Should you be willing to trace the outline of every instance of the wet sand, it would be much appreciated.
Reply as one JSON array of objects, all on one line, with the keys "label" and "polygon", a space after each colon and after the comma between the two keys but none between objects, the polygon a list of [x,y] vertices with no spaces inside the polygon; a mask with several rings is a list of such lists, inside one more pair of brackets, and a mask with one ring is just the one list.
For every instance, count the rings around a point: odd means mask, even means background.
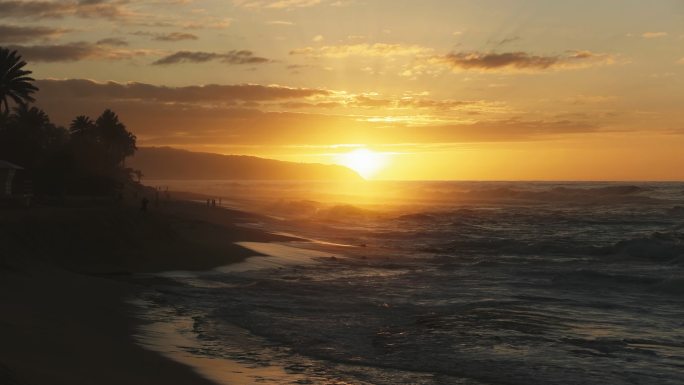
[{"label": "wet sand", "polygon": [[[212,383],[188,367],[138,345],[133,335],[146,326],[134,316],[135,308],[128,302],[146,288],[132,278],[134,274],[175,270],[205,270],[242,261],[258,253],[235,243],[285,241],[293,238],[235,226],[238,221],[259,220],[248,213],[207,207],[188,201],[167,202],[143,214],[133,206],[110,207],[63,208],[46,207],[27,210],[4,210],[0,212],[0,342],[0,383],[38,385],[188,384],[199,385]],[[153,280],[144,280],[144,285],[153,285]]]}]

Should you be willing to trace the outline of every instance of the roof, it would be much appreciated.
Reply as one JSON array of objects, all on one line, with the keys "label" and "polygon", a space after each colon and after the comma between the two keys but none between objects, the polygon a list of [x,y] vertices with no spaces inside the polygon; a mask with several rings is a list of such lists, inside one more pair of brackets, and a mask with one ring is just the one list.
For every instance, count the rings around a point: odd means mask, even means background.
[{"label": "roof", "polygon": [[11,169],[20,170],[24,168],[12,163],[2,160],[0,160],[0,169]]}]

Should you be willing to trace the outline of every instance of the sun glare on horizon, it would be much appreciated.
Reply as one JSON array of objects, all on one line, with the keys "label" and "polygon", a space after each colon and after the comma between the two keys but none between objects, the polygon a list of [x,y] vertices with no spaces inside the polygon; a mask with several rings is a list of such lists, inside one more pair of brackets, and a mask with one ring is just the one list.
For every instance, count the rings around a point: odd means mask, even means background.
[{"label": "sun glare on horizon", "polygon": [[364,148],[360,148],[349,152],[341,154],[336,157],[336,163],[343,165],[355,171],[365,179],[370,179],[373,177],[386,166],[388,162],[388,158],[387,154],[377,152]]}]

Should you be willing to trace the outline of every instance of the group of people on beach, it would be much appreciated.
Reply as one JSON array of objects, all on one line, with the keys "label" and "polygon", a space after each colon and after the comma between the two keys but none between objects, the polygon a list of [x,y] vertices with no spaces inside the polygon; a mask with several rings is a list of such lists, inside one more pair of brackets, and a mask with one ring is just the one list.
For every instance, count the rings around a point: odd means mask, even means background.
[{"label": "group of people on beach", "polygon": [[[206,207],[222,207],[222,199],[218,197],[218,204],[216,199],[206,199]],[[150,202],[147,196],[143,196],[141,200],[140,211],[145,213],[148,209],[148,207]],[[159,191],[155,195],[155,206],[159,205]],[[170,196],[167,191],[167,200]]]},{"label": "group of people on beach", "polygon": [[[206,202],[206,206],[209,207],[217,207],[217,203],[216,199],[207,199]],[[222,199],[220,198],[218,198],[218,206],[220,207],[222,204]]]},{"label": "group of people on beach", "polygon": [[[163,188],[160,185],[155,188],[155,193],[154,202],[155,206],[158,206],[160,202],[160,196],[163,190],[165,200],[168,201],[171,199],[171,196],[167,186]],[[143,195],[141,201],[140,212],[146,212],[148,208],[150,202],[147,196]],[[137,192],[134,194],[137,195]]]}]

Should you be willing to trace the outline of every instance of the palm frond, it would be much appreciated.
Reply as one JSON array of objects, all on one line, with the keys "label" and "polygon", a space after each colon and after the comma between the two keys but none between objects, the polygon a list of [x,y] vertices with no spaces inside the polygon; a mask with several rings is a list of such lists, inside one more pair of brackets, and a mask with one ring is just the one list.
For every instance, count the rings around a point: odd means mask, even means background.
[{"label": "palm frond", "polygon": [[33,72],[23,68],[28,64],[23,60],[16,50],[0,47],[0,112],[7,112],[9,108],[8,100],[10,99],[19,106],[36,101],[31,94],[35,93],[39,89],[32,83],[36,80],[29,76]]}]

